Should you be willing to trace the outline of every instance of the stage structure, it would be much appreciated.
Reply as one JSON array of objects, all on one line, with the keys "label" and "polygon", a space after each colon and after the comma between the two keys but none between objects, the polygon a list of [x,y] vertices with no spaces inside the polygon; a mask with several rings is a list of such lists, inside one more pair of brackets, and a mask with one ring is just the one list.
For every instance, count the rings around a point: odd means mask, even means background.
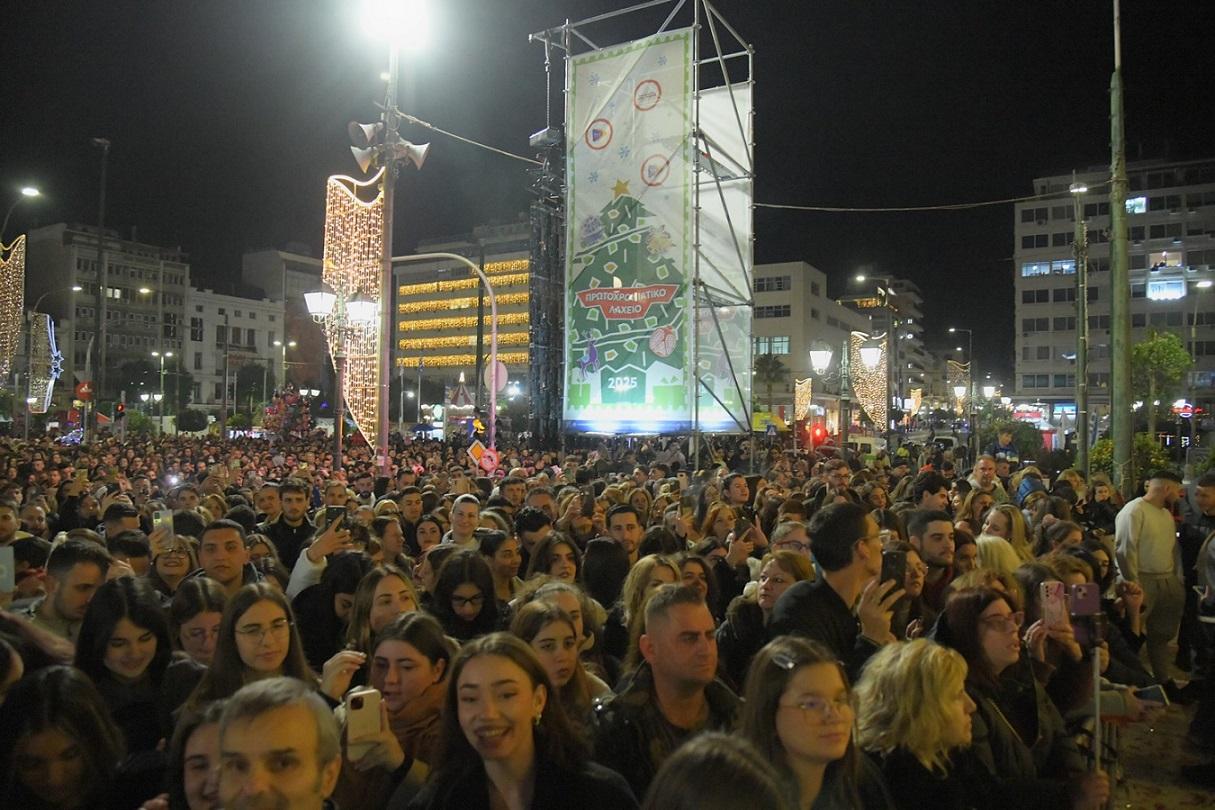
[{"label": "stage structure", "polygon": [[10,373],[17,348],[23,317],[26,250],[26,236],[22,235],[16,238],[11,245],[6,246],[0,243],[0,380],[6,379]]},{"label": "stage structure", "polygon": [[28,338],[31,342],[29,349],[28,390],[29,413],[42,414],[48,413],[52,401],[55,384],[62,374],[63,354],[58,350],[54,324],[50,315],[41,313],[31,313],[29,321],[30,332]]},{"label": "stage structure", "polygon": [[[384,173],[383,168],[366,182],[346,176],[330,176],[326,188],[326,206],[322,282],[345,302],[355,300],[377,302],[376,313],[380,313],[382,260],[384,242],[383,221],[384,195],[381,180]],[[331,317],[322,320],[332,358],[345,352],[342,398],[356,426],[370,445],[375,446],[379,418],[381,361],[380,320],[379,314],[362,329],[344,329]]]},{"label": "stage structure", "polygon": [[[752,82],[753,50],[706,0],[657,0],[533,34],[531,40],[565,51],[565,358],[563,412],[566,430],[616,434],[693,433],[694,453],[700,432],[749,432],[751,423],[753,192]],[[606,47],[597,44],[604,21],[638,20],[656,14],[657,31],[646,37]]]}]

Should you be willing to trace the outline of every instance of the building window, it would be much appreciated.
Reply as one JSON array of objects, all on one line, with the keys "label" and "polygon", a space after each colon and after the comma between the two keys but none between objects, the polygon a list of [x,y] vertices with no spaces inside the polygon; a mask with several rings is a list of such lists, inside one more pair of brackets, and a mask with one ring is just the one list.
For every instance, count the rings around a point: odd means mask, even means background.
[{"label": "building window", "polygon": [[1132,313],[1131,320],[1133,328],[1140,328],[1146,326],[1146,315],[1143,313]]},{"label": "building window", "polygon": [[821,295],[821,290],[820,285],[816,282],[811,282],[810,286],[812,295],[817,297]]},{"label": "building window", "polygon": [[791,305],[784,304],[782,305],[772,305],[755,307],[755,313],[754,317],[758,319],[767,318],[781,318],[790,317],[791,313]]},{"label": "building window", "polygon": [[1051,346],[1038,346],[1036,349],[1036,360],[1050,360],[1051,354]]},{"label": "building window", "polygon": [[218,401],[224,399],[223,382],[216,382],[214,386],[214,399]]},{"label": "building window", "polygon": [[1050,291],[1046,289],[1038,289],[1034,290],[1022,290],[1022,304],[1047,303],[1050,299]]},{"label": "building window", "polygon": [[1028,262],[1021,265],[1021,277],[1030,277],[1050,274],[1050,266],[1049,262]]},{"label": "building window", "polygon": [[204,323],[202,318],[191,317],[191,329],[190,340],[197,342],[202,342],[204,338]]},{"label": "building window", "polygon": [[1057,303],[1075,301],[1075,288],[1071,287],[1066,288],[1058,288],[1053,291],[1053,301]]},{"label": "building window", "polygon": [[1066,259],[1062,260],[1056,260],[1051,262],[1051,266],[1052,274],[1059,275],[1068,275],[1075,274],[1076,268],[1074,259]]},{"label": "building window", "polygon": [[1053,318],[1053,331],[1059,332],[1068,331],[1075,331],[1076,327],[1076,320],[1075,316],[1062,316]]},{"label": "building window", "polygon": [[1057,232],[1052,234],[1052,247],[1063,247],[1073,243],[1074,237],[1074,231],[1067,231],[1065,232]]},{"label": "building window", "polygon": [[1057,388],[1074,387],[1075,383],[1075,374],[1055,374],[1053,377],[1053,387]]},{"label": "building window", "polygon": [[768,292],[787,291],[791,289],[791,276],[772,276],[770,277],[757,277],[754,282],[754,286],[755,292]]},{"label": "building window", "polygon": [[249,327],[246,331],[247,336],[246,345],[250,347],[256,347],[256,336],[255,329]]},{"label": "building window", "polygon": [[1026,235],[1022,237],[1021,246],[1024,249],[1031,249],[1048,247],[1050,238],[1048,234],[1038,234],[1036,235]]},{"label": "building window", "polygon": [[194,352],[194,364],[193,366],[194,370],[202,370],[202,352]]},{"label": "building window", "polygon": [[216,336],[215,345],[222,348],[225,344],[226,331],[226,327],[222,325],[216,325]]}]

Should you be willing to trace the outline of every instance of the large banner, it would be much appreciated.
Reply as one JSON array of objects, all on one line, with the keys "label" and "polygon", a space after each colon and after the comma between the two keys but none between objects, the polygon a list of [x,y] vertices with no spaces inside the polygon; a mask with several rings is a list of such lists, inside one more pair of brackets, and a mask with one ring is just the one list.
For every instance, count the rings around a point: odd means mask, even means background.
[{"label": "large banner", "polygon": [[691,29],[684,29],[573,57],[569,66],[566,310],[564,418],[571,429],[603,433],[647,433],[687,431],[692,423],[691,277],[693,232],[691,144],[693,85]]}]

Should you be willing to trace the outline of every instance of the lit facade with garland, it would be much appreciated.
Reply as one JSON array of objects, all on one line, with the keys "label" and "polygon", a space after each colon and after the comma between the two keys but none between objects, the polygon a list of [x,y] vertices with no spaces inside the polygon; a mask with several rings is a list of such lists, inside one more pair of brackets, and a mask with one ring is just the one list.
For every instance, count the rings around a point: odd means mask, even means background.
[{"label": "lit facade with garland", "polygon": [[[462,371],[470,381],[476,369],[479,280],[462,264],[450,261],[398,264],[394,269],[394,364],[408,373],[422,365],[427,378],[440,377],[454,382]],[[513,380],[520,380],[529,365],[529,287],[531,280],[529,253],[530,226],[524,224],[477,228],[470,239],[420,244],[416,252],[449,252],[464,255],[477,263],[480,259],[479,239],[485,250],[485,272],[494,288],[498,306],[498,359],[507,365]],[[484,358],[490,353],[491,306],[487,295],[482,320]]]}]

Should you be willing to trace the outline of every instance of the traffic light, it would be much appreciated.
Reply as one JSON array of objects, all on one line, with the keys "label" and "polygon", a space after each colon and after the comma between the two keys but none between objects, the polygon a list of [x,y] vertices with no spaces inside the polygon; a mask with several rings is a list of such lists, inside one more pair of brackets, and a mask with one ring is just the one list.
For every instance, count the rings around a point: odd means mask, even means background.
[{"label": "traffic light", "polygon": [[125,418],[125,403],[120,402],[115,405],[115,419],[118,420]]},{"label": "traffic light", "polygon": [[826,428],[821,424],[815,424],[811,429],[811,442],[813,447],[816,447],[824,443],[826,439]]}]

